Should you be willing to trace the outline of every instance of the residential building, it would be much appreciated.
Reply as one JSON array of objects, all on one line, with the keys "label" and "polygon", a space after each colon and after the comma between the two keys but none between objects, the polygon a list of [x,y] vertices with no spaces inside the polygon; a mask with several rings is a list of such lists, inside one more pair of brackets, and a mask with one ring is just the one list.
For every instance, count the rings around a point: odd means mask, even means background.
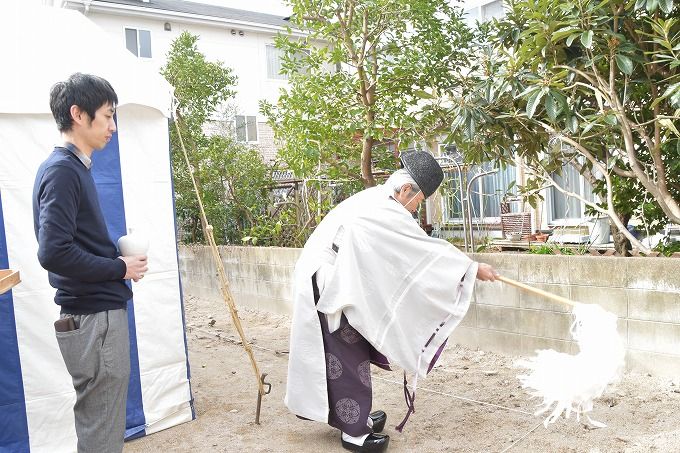
[{"label": "residential building", "polygon": [[[562,228],[562,240],[566,242],[577,242],[588,241],[595,224],[585,213],[585,203],[573,197],[568,197],[553,187],[546,188],[541,192],[542,199],[534,209],[517,194],[517,186],[526,183],[526,178],[520,166],[509,165],[494,172],[491,163],[478,166],[458,167],[449,163],[446,169],[447,179],[442,191],[440,216],[443,235],[460,235],[464,221],[464,212],[468,212],[470,226],[475,232],[476,237],[487,236],[500,239],[508,229],[504,222],[511,218],[515,223],[518,216],[522,218],[516,225],[521,225],[522,235],[527,235],[539,230]],[[466,0],[463,6],[466,20],[471,27],[478,21],[482,22],[502,17],[505,13],[503,0]],[[554,180],[568,191],[580,195],[590,201],[596,199],[589,184],[573,166],[567,165],[561,175],[553,175]],[[438,151],[440,155],[452,155],[444,144]],[[462,157],[457,154],[452,158],[462,165]],[[460,177],[461,173],[463,178],[462,191]],[[578,227],[585,227],[581,231]]]},{"label": "residential building", "polygon": [[503,0],[466,0],[463,7],[465,14],[465,19],[469,26],[473,26],[477,21],[482,22],[490,20],[493,18],[499,18],[504,16]]},{"label": "residential building", "polygon": [[[196,46],[211,61],[220,61],[233,70],[238,79],[235,101],[228,114],[237,139],[258,147],[265,160],[271,162],[276,155],[273,131],[259,111],[259,101],[264,99],[273,103],[277,101],[281,89],[287,86],[287,78],[279,73],[282,52],[273,46],[276,35],[287,30],[290,25],[283,16],[178,0],[64,0],[56,2],[62,7],[80,11],[109,34],[112,40],[117,41],[133,55],[158,70],[166,63],[166,57],[172,42],[185,30],[200,37]],[[293,36],[305,36],[301,32],[293,30]]]},{"label": "residential building", "polygon": [[[273,131],[259,111],[259,101],[263,99],[275,103],[282,88],[287,86],[287,79],[280,72],[282,53],[272,45],[278,33],[287,31],[290,24],[280,15],[251,11],[179,0],[50,0],[63,7],[79,10],[128,50],[133,55],[158,70],[166,63],[166,56],[172,42],[183,30],[199,36],[198,48],[210,60],[219,60],[232,69],[238,78],[237,93],[229,118],[237,139],[257,147],[266,161],[274,161],[276,154]],[[501,202],[517,191],[510,186],[523,184],[523,172],[518,168],[509,166],[504,169],[478,178],[471,184],[468,196],[471,220],[476,229],[488,235],[498,237],[502,236]],[[544,195],[545,202],[531,212],[531,230],[570,225],[580,225],[586,222],[584,204],[573,198],[567,198],[555,189],[547,189]],[[462,224],[463,201],[460,193],[456,190],[459,186],[457,169],[450,165],[447,170],[449,185],[436,209],[428,203],[428,223],[440,224],[454,230]],[[467,21],[486,20],[504,15],[502,0],[467,0],[464,5]],[[566,168],[561,177],[569,190],[592,197],[592,192],[581,176],[572,168]],[[489,169],[488,165],[480,167],[465,167],[464,187],[473,176]],[[528,204],[510,203],[511,211],[528,210]],[[305,36],[300,30],[293,30],[293,36]],[[436,219],[429,214],[436,213]]]}]

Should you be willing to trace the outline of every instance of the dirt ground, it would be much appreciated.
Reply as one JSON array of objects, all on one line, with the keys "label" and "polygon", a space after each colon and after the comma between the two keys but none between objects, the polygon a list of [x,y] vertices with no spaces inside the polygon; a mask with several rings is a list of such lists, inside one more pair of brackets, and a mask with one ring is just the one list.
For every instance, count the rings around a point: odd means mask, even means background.
[{"label": "dirt ground", "polygon": [[[517,358],[450,345],[428,378],[420,381],[414,413],[402,434],[393,429],[406,412],[402,388],[402,374],[400,370],[388,372],[373,367],[374,409],[383,409],[389,414],[385,432],[390,435],[390,452],[634,452],[680,452],[680,380],[628,373],[597,402],[590,417],[607,424],[607,428],[593,429],[571,417],[543,428],[542,418],[532,415],[537,401],[529,398],[521,388],[516,377],[521,371],[512,365]],[[283,403],[286,381],[289,317],[244,309],[239,312],[246,335],[251,340],[261,372],[267,373],[273,391],[262,400],[261,425],[254,424],[257,393],[256,381],[252,369],[224,303],[188,298],[186,302],[187,332],[196,420],[128,443],[124,453],[166,452],[341,452],[339,432],[322,423],[300,420],[287,411]]]}]

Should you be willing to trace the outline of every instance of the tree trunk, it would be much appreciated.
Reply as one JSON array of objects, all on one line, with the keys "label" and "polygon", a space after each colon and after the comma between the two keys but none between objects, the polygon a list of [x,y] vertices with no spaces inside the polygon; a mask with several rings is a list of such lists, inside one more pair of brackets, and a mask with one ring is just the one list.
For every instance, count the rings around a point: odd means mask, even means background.
[{"label": "tree trunk", "polygon": [[[612,236],[614,243],[615,251],[621,256],[631,256],[630,251],[632,247],[630,241],[619,229],[614,222],[611,222],[611,228]],[[617,214],[623,224],[626,225],[630,219],[630,215]]]},{"label": "tree trunk", "polygon": [[192,243],[196,243],[199,242],[199,227],[200,221],[197,215],[192,217],[191,226],[191,231]]},{"label": "tree trunk", "polygon": [[372,137],[364,137],[362,141],[361,168],[361,174],[363,183],[365,188],[372,187],[376,185],[375,180],[373,176],[372,169],[372,151],[374,140]]}]

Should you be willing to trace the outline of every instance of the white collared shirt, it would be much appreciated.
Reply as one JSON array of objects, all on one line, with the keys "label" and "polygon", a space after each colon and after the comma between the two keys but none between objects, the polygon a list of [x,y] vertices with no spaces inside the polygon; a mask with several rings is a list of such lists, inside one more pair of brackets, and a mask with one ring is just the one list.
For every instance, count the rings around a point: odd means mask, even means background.
[{"label": "white collared shirt", "polygon": [[92,168],[92,159],[84,153],[75,145],[69,142],[68,142],[63,146],[65,147],[73,152],[75,156],[79,159],[88,170]]}]

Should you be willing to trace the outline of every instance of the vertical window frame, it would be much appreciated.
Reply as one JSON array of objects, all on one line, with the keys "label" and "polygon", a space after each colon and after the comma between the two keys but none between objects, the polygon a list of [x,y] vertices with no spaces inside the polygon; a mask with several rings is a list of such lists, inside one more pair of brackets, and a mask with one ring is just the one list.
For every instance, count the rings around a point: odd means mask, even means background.
[{"label": "vertical window frame", "polygon": [[[125,46],[127,50],[131,53],[137,58],[144,60],[153,60],[153,36],[151,30],[147,29],[139,28],[132,26],[123,26],[123,35],[125,42]],[[140,32],[148,33],[148,48],[149,56],[143,56],[142,53],[143,48],[141,36]],[[128,43],[128,31],[134,31],[136,43],[136,53],[132,51]]]},{"label": "vertical window frame", "polygon": [[[268,80],[287,81],[289,80],[288,75],[280,73],[280,69],[282,66],[282,60],[285,53],[283,50],[279,49],[272,43],[267,43],[265,46],[265,67],[266,75]],[[277,59],[276,66],[279,71],[275,73],[273,66],[270,66],[270,52],[276,53]],[[309,54],[308,50],[304,50],[301,52],[296,53],[296,55]],[[303,67],[301,73],[307,73],[307,69]]]},{"label": "vertical window frame", "polygon": [[[282,65],[282,60],[283,52],[280,48],[279,50],[273,43],[265,45],[265,56],[266,60],[265,64],[266,68],[265,69],[267,73],[267,79],[273,80],[286,81],[288,80],[288,75],[280,73],[280,69]],[[277,56],[277,62],[272,62],[270,58]],[[275,67],[279,69],[278,71],[274,71]]]},{"label": "vertical window frame", "polygon": [[[553,197],[558,192],[560,196],[567,197],[554,187],[550,187],[546,189],[546,195],[545,199],[547,216],[546,220],[549,226],[574,226],[581,225],[588,217],[585,212],[587,207],[584,202],[578,199],[574,199],[579,205],[580,215],[577,217],[566,217],[563,215],[559,218],[555,212],[555,206]],[[598,197],[592,193],[592,188],[588,189],[586,180],[572,165],[566,164],[572,168],[569,171],[578,175],[578,181],[577,186],[579,195],[591,201],[598,202]]]},{"label": "vertical window frame", "polygon": [[[254,144],[259,144],[259,128],[257,120],[257,115],[246,115],[238,114],[240,115],[235,115],[233,121],[234,133],[236,140],[243,143]],[[243,140],[239,135],[239,122],[238,118],[243,118],[243,123],[244,131]],[[255,135],[255,140],[249,140],[252,131]],[[249,128],[249,119],[253,119],[252,120],[253,129]]]}]

